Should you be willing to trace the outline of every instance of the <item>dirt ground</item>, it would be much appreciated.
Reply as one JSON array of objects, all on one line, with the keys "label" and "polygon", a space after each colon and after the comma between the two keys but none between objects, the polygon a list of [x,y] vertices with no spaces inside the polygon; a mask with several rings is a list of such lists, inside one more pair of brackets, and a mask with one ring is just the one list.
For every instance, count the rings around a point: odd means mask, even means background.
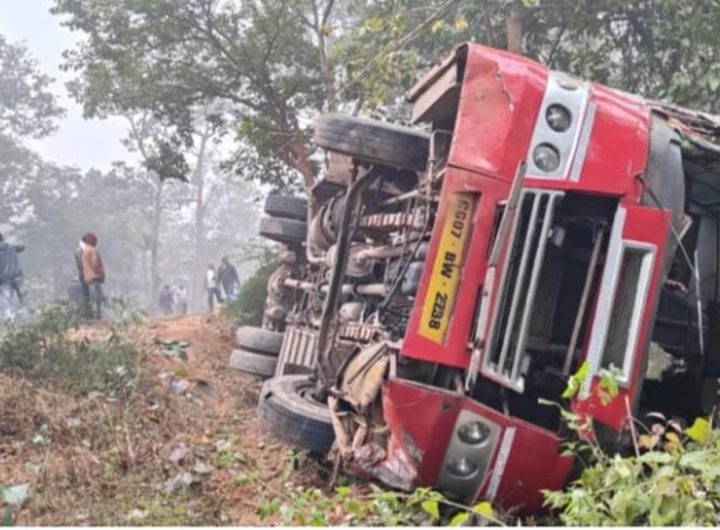
[{"label": "dirt ground", "polygon": [[[232,339],[229,326],[203,315],[145,321],[131,326],[123,333],[139,348],[140,377],[129,399],[92,391],[88,396],[74,397],[37,382],[0,374],[0,485],[30,484],[27,501],[16,514],[19,525],[266,525],[278,522],[273,518],[261,518],[255,511],[283,491],[290,483],[323,486],[325,467],[273,439],[260,428],[254,408],[261,381],[228,368]],[[72,340],[101,340],[109,331],[105,325],[76,329]]]}]

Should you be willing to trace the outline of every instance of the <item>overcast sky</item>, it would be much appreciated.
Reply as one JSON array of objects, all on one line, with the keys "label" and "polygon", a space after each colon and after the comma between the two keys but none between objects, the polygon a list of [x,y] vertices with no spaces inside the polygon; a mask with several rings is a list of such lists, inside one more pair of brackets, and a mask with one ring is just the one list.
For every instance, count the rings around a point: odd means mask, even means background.
[{"label": "overcast sky", "polygon": [[59,70],[63,50],[71,48],[79,37],[60,25],[60,19],[48,13],[53,0],[0,0],[0,32],[11,42],[24,41],[31,53],[39,62],[40,68],[56,80],[53,90],[59,96],[61,104],[67,111],[66,117],[60,122],[58,131],[51,136],[38,141],[31,141],[27,144],[46,159],[60,164],[76,166],[85,169],[93,167],[106,170],[112,161],[130,158],[119,140],[125,135],[125,127],[122,119],[96,120],[84,121],[81,107],[68,97],[64,84],[71,76]]}]

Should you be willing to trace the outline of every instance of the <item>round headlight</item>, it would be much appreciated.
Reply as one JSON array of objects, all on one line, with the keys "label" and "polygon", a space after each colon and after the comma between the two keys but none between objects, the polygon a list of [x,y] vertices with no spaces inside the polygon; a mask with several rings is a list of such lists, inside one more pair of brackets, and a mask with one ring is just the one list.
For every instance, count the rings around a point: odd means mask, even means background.
[{"label": "round headlight", "polygon": [[551,104],[546,111],[546,121],[551,129],[557,132],[563,132],[569,129],[571,124],[572,118],[570,111],[565,106],[558,104]]},{"label": "round headlight", "polygon": [[464,478],[470,477],[472,475],[477,472],[478,468],[477,464],[465,457],[459,457],[448,461],[447,468],[449,472],[459,477]]},{"label": "round headlight", "polygon": [[459,428],[458,433],[458,437],[464,442],[468,444],[475,445],[479,444],[488,438],[490,431],[488,427],[483,423],[476,421],[466,423]]},{"label": "round headlight", "polygon": [[536,147],[533,152],[533,160],[537,168],[544,172],[549,173],[554,171],[560,166],[560,156],[558,150],[550,144],[544,143]]}]

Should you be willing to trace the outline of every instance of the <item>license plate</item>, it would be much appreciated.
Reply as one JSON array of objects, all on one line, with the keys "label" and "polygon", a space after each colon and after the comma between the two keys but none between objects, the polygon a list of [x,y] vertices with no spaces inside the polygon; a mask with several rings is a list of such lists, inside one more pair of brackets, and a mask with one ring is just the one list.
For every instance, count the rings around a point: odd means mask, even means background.
[{"label": "license plate", "polygon": [[449,198],[450,202],[444,222],[440,240],[431,273],[426,297],[423,306],[419,334],[430,340],[439,344],[443,342],[448,327],[460,280],[461,269],[466,249],[466,243],[471,231],[472,221],[476,198],[476,194],[466,193],[454,193]]}]

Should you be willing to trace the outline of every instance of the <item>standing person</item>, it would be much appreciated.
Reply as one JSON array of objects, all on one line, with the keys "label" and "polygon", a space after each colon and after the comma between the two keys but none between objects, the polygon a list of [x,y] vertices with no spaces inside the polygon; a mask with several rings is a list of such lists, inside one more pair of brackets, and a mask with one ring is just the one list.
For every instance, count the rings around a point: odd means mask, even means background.
[{"label": "standing person", "polygon": [[23,274],[19,264],[18,254],[24,250],[24,246],[20,245],[11,245],[5,242],[1,233],[0,236],[0,305],[2,308],[2,315],[3,321],[10,322],[14,322],[17,316],[17,307],[14,300],[16,296],[18,300],[18,304],[22,302],[21,283],[22,285]]},{"label": "standing person", "polygon": [[209,262],[205,280],[205,287],[207,291],[208,299],[208,306],[211,313],[214,309],[214,303],[216,298],[218,303],[222,303],[222,298],[214,265]]},{"label": "standing person", "polygon": [[87,283],[85,283],[83,269],[83,253],[85,248],[85,244],[81,239],[75,251],[74,255],[78,276],[78,280],[81,288],[82,296],[82,300],[80,305],[82,316],[87,317],[89,316],[90,300],[89,288]]},{"label": "standing person", "polygon": [[221,258],[221,264],[217,272],[218,279],[223,289],[226,298],[229,302],[235,300],[235,291],[239,283],[238,275],[235,267],[231,264],[226,256]]},{"label": "standing person", "polygon": [[183,315],[187,314],[188,306],[188,294],[187,287],[183,284],[178,284],[175,289],[174,297],[175,305],[175,310],[179,313]]},{"label": "standing person", "polygon": [[165,316],[171,315],[173,311],[174,301],[174,295],[172,290],[169,284],[165,284],[162,289],[160,294],[159,301],[159,306],[162,312]]},{"label": "standing person", "polygon": [[103,296],[102,285],[105,280],[105,272],[100,253],[97,249],[98,237],[92,233],[88,233],[83,236],[82,241],[85,244],[82,255],[83,275],[83,281],[88,287],[91,313],[92,318],[100,320],[101,316]]}]

